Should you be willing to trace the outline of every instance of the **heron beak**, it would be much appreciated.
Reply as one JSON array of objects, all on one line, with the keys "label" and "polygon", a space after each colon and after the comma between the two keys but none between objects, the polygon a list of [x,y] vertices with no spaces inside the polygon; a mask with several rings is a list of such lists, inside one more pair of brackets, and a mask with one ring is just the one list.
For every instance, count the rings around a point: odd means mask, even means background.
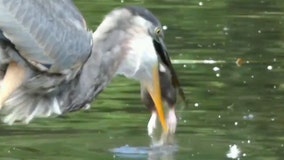
[{"label": "heron beak", "polygon": [[181,87],[180,84],[178,77],[174,69],[168,54],[166,46],[162,38],[159,38],[158,41],[155,41],[154,39],[154,45],[157,52],[158,53],[161,60],[169,69],[171,73],[172,79],[172,84],[178,91],[178,93],[185,105],[187,105],[186,102],[186,100],[184,92]]},{"label": "heron beak", "polygon": [[164,133],[168,133],[168,128],[165,117],[164,112],[163,103],[161,93],[160,81],[159,72],[159,66],[160,65],[156,64],[153,69],[152,74],[152,85],[149,85],[146,87],[151,97],[154,102],[158,116],[159,119],[163,129]]}]

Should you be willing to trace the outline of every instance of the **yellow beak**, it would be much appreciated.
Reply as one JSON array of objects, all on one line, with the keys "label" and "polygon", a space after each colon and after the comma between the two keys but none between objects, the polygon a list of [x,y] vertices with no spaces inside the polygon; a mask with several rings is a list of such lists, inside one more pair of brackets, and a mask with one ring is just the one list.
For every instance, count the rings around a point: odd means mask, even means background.
[{"label": "yellow beak", "polygon": [[164,109],[163,104],[161,93],[160,81],[158,64],[153,68],[153,72],[152,85],[147,85],[147,89],[150,94],[155,105],[158,116],[159,119],[163,129],[164,133],[168,133],[168,125],[167,125],[164,113]]}]

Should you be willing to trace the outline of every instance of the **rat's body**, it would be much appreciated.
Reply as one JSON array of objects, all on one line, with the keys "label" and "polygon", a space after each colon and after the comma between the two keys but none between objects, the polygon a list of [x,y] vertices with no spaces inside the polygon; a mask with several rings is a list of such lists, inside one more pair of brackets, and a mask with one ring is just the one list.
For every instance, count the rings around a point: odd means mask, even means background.
[{"label": "rat's body", "polygon": [[[175,106],[177,99],[177,89],[172,85],[171,76],[170,70],[166,67],[164,65],[160,64],[159,70],[160,82],[161,92],[162,98],[164,102],[169,107],[169,111],[166,115],[167,117],[167,121],[169,128],[172,132],[172,133],[176,131],[177,120],[175,112]],[[148,133],[150,136],[154,133],[153,132],[156,127],[157,114],[156,112],[155,105],[150,95],[147,91],[146,89],[142,88],[141,91],[141,97],[142,101],[145,105],[151,112],[151,117],[148,123]]]}]

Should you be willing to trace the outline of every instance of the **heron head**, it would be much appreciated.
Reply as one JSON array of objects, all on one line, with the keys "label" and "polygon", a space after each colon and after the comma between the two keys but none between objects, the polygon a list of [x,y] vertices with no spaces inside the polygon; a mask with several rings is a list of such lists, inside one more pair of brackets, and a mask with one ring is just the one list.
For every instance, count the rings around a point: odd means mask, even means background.
[{"label": "heron head", "polygon": [[[170,69],[172,76],[176,76],[169,57],[164,41],[164,34],[160,21],[148,10],[141,7],[126,7],[124,8],[116,9],[106,16],[106,18],[98,28],[96,32],[103,32],[106,34],[97,34],[97,38],[103,39],[112,38],[107,41],[110,43],[104,45],[110,46],[113,50],[115,49],[122,53],[123,57],[121,60],[116,73],[124,75],[124,76],[138,80],[141,84],[150,94],[155,104],[158,115],[163,128],[164,132],[168,132],[168,127],[165,118],[163,108],[163,103],[161,95],[161,88],[160,86],[158,69],[160,63],[164,64]],[[108,35],[112,33],[112,37]]]}]

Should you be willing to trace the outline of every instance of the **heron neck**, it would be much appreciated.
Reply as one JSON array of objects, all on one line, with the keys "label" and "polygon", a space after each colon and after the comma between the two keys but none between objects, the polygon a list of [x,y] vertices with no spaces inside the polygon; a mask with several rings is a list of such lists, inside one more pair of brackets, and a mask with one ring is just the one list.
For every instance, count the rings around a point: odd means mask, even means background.
[{"label": "heron neck", "polygon": [[[114,76],[117,70],[119,64],[123,56],[121,54],[121,49],[115,49],[116,44],[111,47],[107,46],[108,42],[100,40],[94,38],[92,52],[90,56],[83,66],[80,74],[77,79],[77,85],[75,89],[71,99],[73,108],[79,109],[83,107],[86,103],[91,103],[94,98],[106,87]],[[119,43],[121,42],[116,42]]]}]

